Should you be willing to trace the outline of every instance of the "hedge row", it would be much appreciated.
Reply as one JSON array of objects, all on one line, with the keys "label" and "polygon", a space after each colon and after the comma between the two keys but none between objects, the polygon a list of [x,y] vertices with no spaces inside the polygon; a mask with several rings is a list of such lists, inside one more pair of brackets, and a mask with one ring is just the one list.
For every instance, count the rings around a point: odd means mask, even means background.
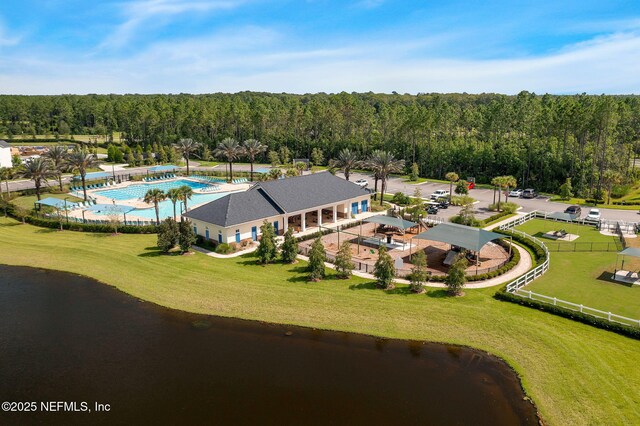
[{"label": "hedge row", "polygon": [[482,221],[483,225],[486,226],[503,218],[512,214],[513,214],[513,212],[507,211],[502,211],[487,218]]},{"label": "hedge row", "polygon": [[540,264],[546,260],[546,255],[544,249],[529,238],[524,237],[519,234],[515,233],[511,231],[507,230],[494,229],[493,232],[499,233],[510,236],[514,241],[528,248],[531,252],[533,254],[536,265]]},{"label": "hedge row", "polygon": [[[66,223],[65,221],[62,221],[62,229],[83,232],[106,233],[114,233],[114,228],[112,225],[98,224],[88,224],[73,222]],[[123,225],[117,227],[118,233],[131,234],[153,234],[158,232],[158,228],[156,225],[142,226]],[[35,226],[56,229],[60,229],[60,221],[58,220],[43,219],[28,215],[24,219],[25,222]]]},{"label": "hedge row", "polygon": [[604,203],[604,199],[595,199],[589,198],[584,200],[586,204],[591,204],[595,205],[598,204],[602,204]]},{"label": "hedge row", "polygon": [[615,201],[611,204],[617,205],[621,205],[636,206],[640,205],[640,201],[635,201],[631,202],[625,201]]},{"label": "hedge row", "polygon": [[611,322],[605,319],[596,317],[559,306],[546,303],[536,300],[521,297],[508,292],[503,288],[494,295],[495,299],[506,301],[533,308],[576,321],[633,338],[640,339],[640,328],[625,325]]}]

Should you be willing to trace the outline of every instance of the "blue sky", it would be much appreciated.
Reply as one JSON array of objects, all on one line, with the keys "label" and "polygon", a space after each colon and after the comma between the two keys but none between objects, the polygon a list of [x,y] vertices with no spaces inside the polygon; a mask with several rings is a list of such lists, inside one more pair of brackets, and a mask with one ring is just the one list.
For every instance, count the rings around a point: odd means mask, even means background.
[{"label": "blue sky", "polygon": [[608,0],[471,1],[311,0],[170,0],[115,1],[55,0],[3,0],[0,10],[0,93],[35,94],[82,93],[180,93],[236,92],[246,90],[299,93],[357,91],[414,93],[423,92],[489,92],[512,93],[527,90],[539,93],[640,93],[640,2]]}]

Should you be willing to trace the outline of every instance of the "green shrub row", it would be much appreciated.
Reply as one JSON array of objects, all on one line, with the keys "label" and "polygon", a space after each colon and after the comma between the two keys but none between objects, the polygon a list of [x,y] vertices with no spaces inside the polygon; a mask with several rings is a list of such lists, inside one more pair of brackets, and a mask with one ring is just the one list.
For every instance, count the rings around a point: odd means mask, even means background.
[{"label": "green shrub row", "polygon": [[500,212],[491,216],[487,218],[482,221],[483,226],[486,226],[512,214],[513,214],[513,212],[504,210],[506,211],[504,211]]},{"label": "green shrub row", "polygon": [[640,328],[625,325],[611,322],[605,319],[596,317],[559,306],[546,303],[536,300],[521,297],[508,292],[503,288],[494,295],[495,299],[506,301],[533,308],[556,315],[573,320],[599,328],[603,329],[636,339],[640,339]]},{"label": "green shrub row", "polygon": [[544,249],[539,245],[529,238],[524,237],[521,235],[513,232],[509,230],[504,230],[496,229],[492,231],[498,233],[510,236],[514,241],[528,248],[534,257],[535,264],[538,265],[546,260],[546,255]]},{"label": "green shrub row", "polygon": [[604,199],[598,199],[589,198],[585,199],[585,201],[586,204],[591,204],[595,205],[598,204],[602,204],[604,203]]},{"label": "green shrub row", "polygon": [[[102,224],[88,224],[73,222],[66,223],[65,221],[62,221],[62,229],[83,232],[106,233],[114,233],[114,228],[112,225]],[[117,226],[117,231],[120,233],[131,234],[150,234],[157,233],[157,226],[155,225],[140,226],[126,225]],[[35,226],[54,229],[60,229],[60,220],[43,219],[28,215],[24,219],[25,222]]]},{"label": "green shrub row", "polygon": [[640,205],[640,202],[638,201],[631,201],[633,202],[626,201],[622,200],[624,201],[616,201],[612,202],[612,204],[617,205],[623,205],[636,206]]}]

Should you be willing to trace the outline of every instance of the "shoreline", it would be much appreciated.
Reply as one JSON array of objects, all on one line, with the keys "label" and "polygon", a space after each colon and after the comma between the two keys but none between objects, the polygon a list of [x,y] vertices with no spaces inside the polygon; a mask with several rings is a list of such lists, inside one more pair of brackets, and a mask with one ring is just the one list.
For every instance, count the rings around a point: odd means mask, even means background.
[{"label": "shoreline", "polygon": [[[156,308],[165,309],[179,313],[183,313],[216,319],[227,320],[249,323],[257,323],[269,326],[277,326],[285,328],[294,328],[307,330],[317,330],[340,334],[347,334],[377,339],[381,339],[400,342],[415,342],[461,348],[470,351],[484,354],[497,360],[505,366],[514,374],[525,401],[531,405],[535,411],[538,422],[542,425],[546,424],[537,405],[533,399],[527,392],[523,384],[523,375],[512,365],[504,358],[499,355],[483,349],[474,347],[467,344],[419,339],[403,338],[380,335],[370,333],[319,327],[294,323],[284,323],[245,317],[229,316],[213,313],[207,313],[195,312],[163,305],[154,301],[143,299],[123,290],[115,285],[107,283],[88,275],[59,269],[28,266],[24,265],[17,265],[0,262],[0,266],[23,268],[44,271],[51,271],[74,275],[94,281],[98,284],[108,287],[124,296],[134,299],[140,302],[149,304]],[[289,330],[284,334],[288,336]]]}]

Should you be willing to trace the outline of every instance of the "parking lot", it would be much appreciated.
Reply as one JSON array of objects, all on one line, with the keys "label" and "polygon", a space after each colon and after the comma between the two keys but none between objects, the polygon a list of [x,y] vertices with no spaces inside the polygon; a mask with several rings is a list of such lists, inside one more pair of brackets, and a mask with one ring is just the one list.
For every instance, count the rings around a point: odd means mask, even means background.
[{"label": "parking lot", "polygon": [[[397,177],[393,177],[388,180],[386,192],[390,194],[401,192],[409,196],[413,196],[416,186],[420,187],[423,198],[428,198],[430,194],[439,189],[449,190],[449,184],[428,182],[417,184],[408,183]],[[549,201],[547,197],[539,196],[533,199],[511,198],[508,200],[514,202],[523,208],[519,211],[526,212],[535,210],[551,212],[563,212],[568,206],[567,204]],[[494,202],[494,191],[491,189],[473,188],[468,194],[479,202],[474,205],[477,219],[483,219],[490,216],[494,213],[488,211],[488,205]],[[640,216],[637,210],[628,210],[600,209],[601,215],[603,219],[631,221],[640,221]],[[373,178],[369,175],[358,173],[350,173],[350,180],[365,179],[369,182],[368,188],[373,189],[374,183]],[[448,209],[440,210],[438,216],[448,218],[459,213],[461,207],[450,206]],[[582,216],[586,216],[589,209],[586,207],[582,207]],[[337,176],[343,177],[342,173],[337,173]]]}]

